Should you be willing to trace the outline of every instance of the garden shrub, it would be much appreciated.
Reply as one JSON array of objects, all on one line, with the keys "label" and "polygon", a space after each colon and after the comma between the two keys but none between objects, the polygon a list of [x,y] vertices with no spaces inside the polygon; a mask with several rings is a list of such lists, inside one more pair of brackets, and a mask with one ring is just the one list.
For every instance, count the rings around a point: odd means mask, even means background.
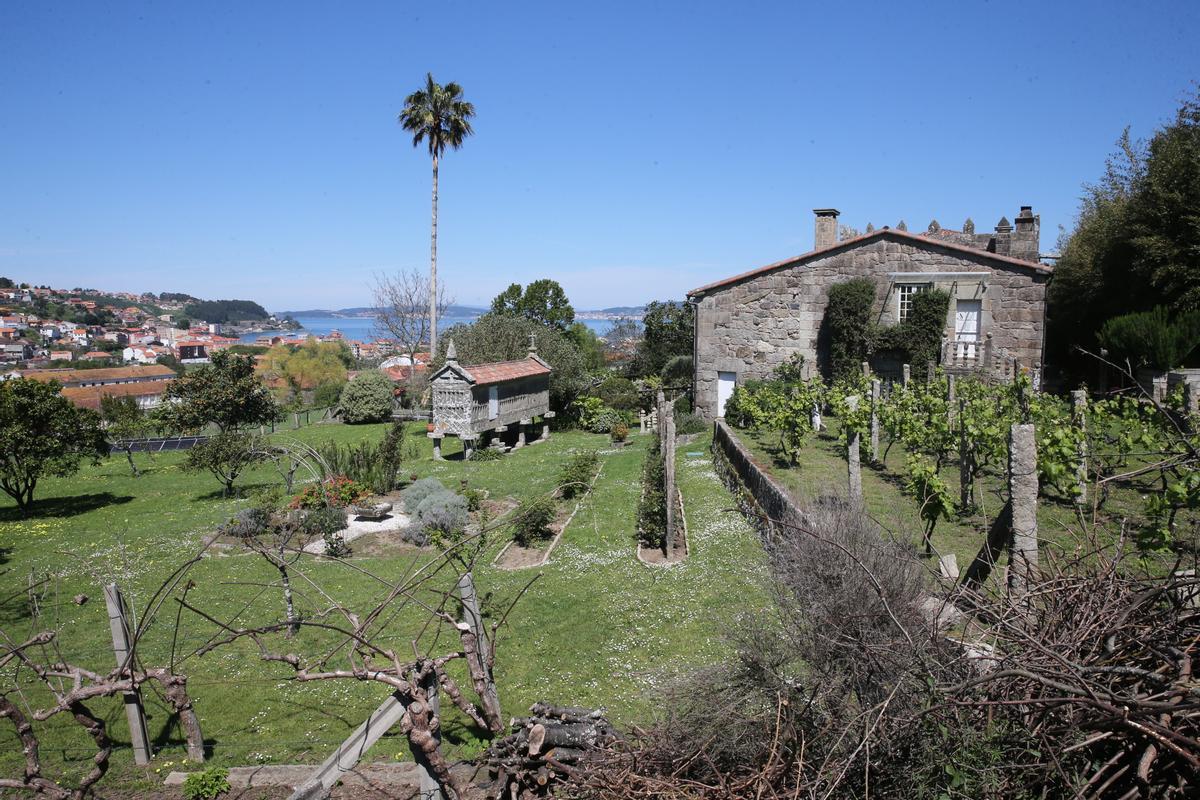
[{"label": "garden shrub", "polygon": [[629,427],[623,421],[613,426],[610,434],[613,442],[625,442],[629,434]]},{"label": "garden shrub", "polygon": [[202,771],[188,774],[184,781],[182,788],[182,793],[184,800],[212,800],[231,790],[231,786],[228,780],[228,769],[221,767],[210,767]]},{"label": "garden shrub", "polygon": [[368,486],[375,494],[385,494],[395,488],[399,471],[406,455],[404,445],[404,424],[396,420],[388,429],[381,441],[377,444],[368,441],[353,445],[329,442],[316,449],[324,464],[333,475],[343,475]]},{"label": "garden shrub", "polygon": [[301,532],[307,535],[325,537],[347,528],[348,516],[345,508],[326,506],[313,509],[305,515],[300,525]]},{"label": "garden shrub", "polygon": [[856,370],[861,370],[861,364],[870,354],[873,322],[872,310],[875,299],[875,284],[870,279],[858,278],[829,287],[828,302],[821,324],[820,336],[825,340],[829,357],[829,371],[834,379]]},{"label": "garden shrub", "polygon": [[465,488],[461,495],[467,499],[467,512],[474,512],[478,511],[483,507],[483,503],[486,498],[486,494],[483,490],[471,488]]},{"label": "garden shrub", "polygon": [[317,409],[330,408],[336,407],[340,401],[342,391],[346,384],[345,382],[328,382],[322,384],[317,387],[313,394],[312,407]]},{"label": "garden shrub", "polygon": [[690,413],[693,409],[692,398],[686,393],[676,398],[673,402],[673,409],[676,415],[686,413]]},{"label": "garden shrub", "polygon": [[391,380],[383,373],[377,370],[370,370],[361,373],[346,385],[342,391],[339,403],[340,414],[343,421],[349,424],[359,424],[385,421],[391,417],[394,401],[394,388]]},{"label": "garden shrub", "polygon": [[660,373],[665,385],[677,387],[686,384],[690,385],[694,372],[694,361],[692,355],[676,355],[666,362]]},{"label": "garden shrub", "polygon": [[402,494],[402,499],[406,513],[413,514],[422,501],[431,494],[448,491],[444,485],[435,477],[427,477],[417,481],[405,489]]},{"label": "garden shrub", "polygon": [[613,375],[605,379],[595,390],[595,396],[602,401],[603,405],[620,410],[637,410],[640,406],[640,396],[637,388],[633,381],[623,376]]},{"label": "garden shrub", "polygon": [[1098,339],[1120,359],[1130,361],[1134,367],[1147,365],[1157,370],[1169,370],[1183,365],[1186,359],[1200,344],[1200,311],[1181,312],[1172,319],[1167,309],[1160,306],[1150,311],[1127,314],[1109,319],[1101,328]]},{"label": "garden shrub", "polygon": [[267,507],[252,507],[239,510],[228,523],[220,527],[219,532],[223,535],[243,539],[252,538],[263,533],[269,525],[271,513]]},{"label": "garden shrub", "polygon": [[696,414],[690,413],[682,413],[675,416],[676,426],[676,433],[679,435],[702,433],[708,430],[710,426],[703,418]]},{"label": "garden shrub", "polygon": [[324,534],[322,537],[325,545],[324,555],[333,558],[348,558],[353,552],[351,547],[346,543],[345,538],[339,533],[333,532]]},{"label": "garden shrub", "polygon": [[585,494],[590,490],[590,484],[596,473],[599,463],[599,457],[597,452],[593,450],[579,451],[571,456],[561,469],[558,481],[561,488],[561,493],[564,498],[568,499]]},{"label": "garden shrub", "polygon": [[496,448],[487,447],[485,448],[476,448],[473,452],[470,460],[474,462],[482,462],[501,460],[505,454],[503,450]]},{"label": "garden shrub", "polygon": [[466,497],[446,490],[427,495],[416,508],[415,518],[422,530],[434,541],[457,538],[466,528],[468,517],[468,501]]},{"label": "garden shrub", "polygon": [[941,342],[946,329],[946,322],[949,309],[950,297],[947,292],[940,290],[931,290],[913,295],[911,309],[906,320],[897,326],[903,333],[909,364],[924,366],[928,361],[940,362]]},{"label": "garden shrub", "polygon": [[551,537],[552,533],[548,527],[555,518],[557,509],[553,498],[546,495],[540,495],[523,500],[514,512],[513,531],[513,541],[522,546],[530,546]]},{"label": "garden shrub", "polygon": [[638,531],[640,539],[646,547],[660,547],[666,530],[666,500],[665,461],[659,438],[655,436],[644,460],[642,476],[642,493],[638,506]]},{"label": "garden shrub", "polygon": [[326,506],[337,508],[344,508],[372,494],[369,488],[343,475],[336,475],[321,482],[308,484],[290,503],[289,507],[295,509],[314,509]]},{"label": "garden shrub", "polygon": [[629,412],[623,412],[616,409],[605,407],[582,426],[588,431],[594,433],[610,433],[615,426],[622,424],[628,424]]}]

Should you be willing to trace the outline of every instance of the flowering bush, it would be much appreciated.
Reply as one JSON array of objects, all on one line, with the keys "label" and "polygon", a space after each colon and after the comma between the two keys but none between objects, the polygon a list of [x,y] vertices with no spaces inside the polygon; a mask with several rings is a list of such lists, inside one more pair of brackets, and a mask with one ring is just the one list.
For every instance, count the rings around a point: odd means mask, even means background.
[{"label": "flowering bush", "polygon": [[344,476],[334,476],[318,484],[309,484],[290,502],[289,507],[295,509],[310,509],[319,508],[327,505],[336,508],[344,508],[371,494],[367,487]]}]

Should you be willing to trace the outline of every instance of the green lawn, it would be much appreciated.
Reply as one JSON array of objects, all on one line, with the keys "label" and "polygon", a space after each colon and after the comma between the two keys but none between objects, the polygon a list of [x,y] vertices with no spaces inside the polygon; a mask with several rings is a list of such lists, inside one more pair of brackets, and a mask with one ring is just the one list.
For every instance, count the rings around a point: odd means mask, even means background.
[{"label": "green lawn", "polygon": [[[635,512],[645,440],[602,454],[603,472],[548,563],[538,571],[503,572],[489,566],[504,537],[493,537],[475,575],[487,609],[501,610],[536,572],[542,573],[501,630],[496,669],[505,715],[522,714],[533,700],[607,707],[615,720],[628,723],[652,715],[654,689],[681,670],[721,658],[720,628],[737,614],[764,606],[763,556],[756,539],[713,473],[706,436],[679,451],[679,478],[690,528],[691,554],[684,564],[666,568],[644,566],[635,557]],[[132,479],[122,454],[67,479],[48,480],[39,488],[37,514],[23,521],[7,497],[0,501],[0,599],[0,626],[14,639],[30,631],[30,603],[19,590],[32,578],[52,573],[54,579],[37,590],[44,625],[56,629],[65,658],[101,672],[112,667],[111,647],[100,585],[116,579],[139,611],[170,570],[200,550],[202,538],[249,500],[221,498],[215,478],[181,471],[182,453],[137,457],[146,474]],[[242,642],[200,657],[188,655],[214,635],[213,625],[184,613],[176,650],[217,764],[318,762],[387,694],[381,685],[341,681],[301,684],[287,680],[290,670],[261,662],[252,648]],[[453,444],[448,462],[434,462],[425,432],[412,425],[409,440],[418,454],[405,465],[404,474],[435,475],[453,489],[464,479],[498,497],[521,497],[553,489],[560,467],[573,449],[606,447],[605,436],[556,431],[550,440],[487,463],[461,462]],[[278,577],[258,556],[235,552],[209,554],[192,570],[189,600],[220,618],[259,624],[283,615],[277,589],[261,587]],[[370,609],[382,592],[381,584],[339,564],[312,559],[301,570],[356,610]],[[182,741],[162,703],[147,697],[150,730],[161,753],[147,774],[133,768],[127,748],[113,758],[116,778],[127,781],[154,778],[154,770],[183,757]],[[92,752],[78,727],[57,722],[43,733],[43,759],[79,775],[89,766]],[[312,425],[274,434],[312,443],[380,438],[385,426]],[[156,665],[169,661],[176,608],[166,607],[140,646],[143,664]],[[385,579],[397,579],[428,554],[352,558],[353,563]],[[421,616],[412,608],[390,623],[387,643],[408,654]],[[446,713],[445,733],[455,755],[469,752],[479,744],[457,713]],[[0,773],[17,774],[21,760],[11,729],[0,724]],[[123,713],[117,699],[93,702],[121,743],[128,742]],[[241,480],[245,492],[279,480],[273,470],[264,466]],[[371,757],[394,757],[405,748],[401,736],[382,741]],[[324,604],[301,584],[300,607],[310,613]],[[295,649],[314,649],[322,638],[306,629]],[[80,592],[92,598],[80,607],[69,600]],[[261,593],[257,605],[242,614],[242,607]],[[433,650],[451,649],[444,639]]]}]

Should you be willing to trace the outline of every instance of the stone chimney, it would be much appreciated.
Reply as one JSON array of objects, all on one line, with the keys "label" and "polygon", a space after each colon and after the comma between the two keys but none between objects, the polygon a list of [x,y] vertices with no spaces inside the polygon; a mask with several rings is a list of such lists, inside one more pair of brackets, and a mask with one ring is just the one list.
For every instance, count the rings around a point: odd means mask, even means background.
[{"label": "stone chimney", "polygon": [[836,208],[813,209],[815,217],[815,229],[814,250],[821,250],[835,245],[838,241],[838,217],[840,213]]},{"label": "stone chimney", "polygon": [[1012,234],[1009,256],[1036,263],[1039,261],[1040,217],[1033,214],[1031,206],[1022,206],[1019,213],[1015,219],[1015,230]]},{"label": "stone chimney", "polygon": [[1006,217],[1002,217],[995,227],[995,238],[993,250],[995,253],[1006,256],[1010,254],[1012,234],[1013,227]]}]

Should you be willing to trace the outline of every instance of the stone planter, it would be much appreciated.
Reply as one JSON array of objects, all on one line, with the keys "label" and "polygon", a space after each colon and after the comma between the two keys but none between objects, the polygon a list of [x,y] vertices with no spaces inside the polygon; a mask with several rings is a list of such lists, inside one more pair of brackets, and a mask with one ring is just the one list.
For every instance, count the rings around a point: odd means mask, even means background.
[{"label": "stone planter", "polygon": [[618,449],[623,448],[629,444],[628,439],[622,440],[612,440],[610,443],[610,447]]},{"label": "stone planter", "polygon": [[358,518],[377,521],[383,519],[392,511],[393,504],[385,502],[354,505],[348,507],[348,512]]}]

